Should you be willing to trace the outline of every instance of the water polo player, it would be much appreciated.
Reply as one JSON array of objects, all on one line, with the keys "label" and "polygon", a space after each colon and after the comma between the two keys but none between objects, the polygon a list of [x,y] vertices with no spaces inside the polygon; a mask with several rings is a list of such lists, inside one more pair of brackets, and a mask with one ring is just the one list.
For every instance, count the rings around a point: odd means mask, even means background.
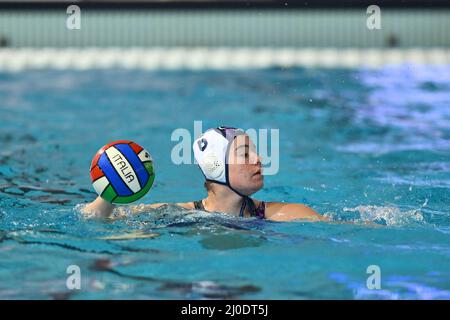
[{"label": "water polo player", "polygon": [[[241,217],[253,217],[278,221],[287,221],[297,219],[313,221],[328,220],[303,204],[260,201],[249,197],[263,187],[263,180],[261,160],[256,151],[255,146],[248,135],[240,129],[225,127],[210,129],[193,142],[194,155],[206,179],[205,186],[208,192],[206,199],[184,203],[175,204],[187,209],[193,209],[211,212],[220,212]],[[100,197],[83,208],[83,213],[100,218],[108,218],[113,211],[114,205]],[[161,206],[166,203],[158,203],[156,204],[143,204],[130,206],[131,212],[138,214]]]}]

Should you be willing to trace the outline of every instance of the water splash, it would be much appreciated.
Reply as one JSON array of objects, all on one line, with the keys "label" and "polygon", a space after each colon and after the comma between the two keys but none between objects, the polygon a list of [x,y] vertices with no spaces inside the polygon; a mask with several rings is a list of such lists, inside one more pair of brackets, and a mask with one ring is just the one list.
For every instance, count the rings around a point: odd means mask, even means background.
[{"label": "water splash", "polygon": [[415,224],[424,224],[425,221],[420,209],[409,210],[405,211],[401,211],[399,207],[392,206],[359,205],[359,206],[352,208],[343,208],[343,212],[355,212],[359,213],[359,217],[354,222],[362,223],[371,222],[383,225],[392,226],[401,226]]}]

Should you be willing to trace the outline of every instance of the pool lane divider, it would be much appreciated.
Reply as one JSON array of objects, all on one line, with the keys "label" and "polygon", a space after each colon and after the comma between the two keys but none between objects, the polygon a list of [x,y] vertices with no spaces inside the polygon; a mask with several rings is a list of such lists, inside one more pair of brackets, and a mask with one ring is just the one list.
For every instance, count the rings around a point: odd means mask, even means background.
[{"label": "pool lane divider", "polygon": [[18,71],[35,69],[80,70],[103,69],[173,70],[213,70],[258,69],[275,67],[338,68],[355,68],[359,67],[378,68],[388,65],[415,64],[428,65],[450,65],[450,48],[418,48],[384,49],[330,48],[326,49],[304,48],[211,48],[204,47],[192,48],[158,48],[64,48],[0,48],[0,71]]}]

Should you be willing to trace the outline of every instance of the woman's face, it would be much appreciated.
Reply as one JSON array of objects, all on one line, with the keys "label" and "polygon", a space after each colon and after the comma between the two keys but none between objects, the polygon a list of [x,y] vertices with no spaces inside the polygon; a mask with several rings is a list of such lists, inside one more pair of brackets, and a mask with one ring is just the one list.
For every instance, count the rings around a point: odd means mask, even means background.
[{"label": "woman's face", "polygon": [[229,180],[232,187],[244,195],[250,195],[255,193],[263,187],[263,177],[262,172],[261,159],[257,154],[255,145],[250,139],[248,135],[238,135],[233,141],[230,147],[228,162]]}]

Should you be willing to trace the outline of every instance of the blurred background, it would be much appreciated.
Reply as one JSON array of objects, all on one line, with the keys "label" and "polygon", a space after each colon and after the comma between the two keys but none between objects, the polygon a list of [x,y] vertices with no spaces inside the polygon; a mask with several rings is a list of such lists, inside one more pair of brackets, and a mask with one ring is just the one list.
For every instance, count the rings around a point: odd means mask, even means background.
[{"label": "blurred background", "polygon": [[[0,2],[0,299],[386,299],[450,299],[450,1],[311,1],[4,1]],[[202,121],[202,130],[221,125],[279,131],[279,160],[279,172],[265,177],[264,188],[254,195],[255,199],[303,203],[331,219],[353,223],[278,223],[184,210],[171,205],[133,217],[126,206],[116,210],[116,215],[127,215],[126,219],[104,222],[84,219],[78,208],[96,197],[89,176],[90,161],[99,148],[112,140],[127,139],[137,142],[152,154],[157,175],[151,190],[139,203],[184,202],[200,199],[206,195],[203,176],[196,164],[177,165],[171,156],[178,139],[172,135],[179,128],[193,134],[194,121]],[[76,265],[82,269],[82,291],[66,288],[67,266]],[[382,290],[370,290],[367,286],[367,266],[376,264],[382,269]]]},{"label": "blurred background", "polygon": [[[251,60],[241,64],[248,66],[257,51],[260,55],[259,66],[276,65],[335,65],[351,66],[363,64],[376,65],[392,62],[396,63],[405,61],[433,63],[445,63],[449,58],[447,50],[450,44],[450,3],[443,0],[415,0],[411,1],[381,0],[376,2],[355,0],[339,1],[324,0],[298,1],[255,0],[251,1],[228,0],[168,1],[144,0],[132,1],[11,1],[0,0],[0,47],[13,49],[26,48],[154,48],[213,49],[240,48],[259,49],[248,54],[241,52],[241,59]],[[152,62],[141,62],[140,68],[157,68],[168,65],[200,68],[206,64],[211,54],[198,50],[194,56],[179,55],[176,51],[172,51],[171,61],[155,62],[161,56],[166,57],[168,52],[153,51]],[[28,65],[40,66],[74,64],[72,56],[59,56],[57,63],[48,53],[42,56],[34,51],[26,56]],[[6,63],[12,58],[3,51],[0,68],[18,68],[21,63],[16,51],[10,51],[15,63]],[[230,59],[228,51],[220,51],[213,58],[216,67]],[[121,60],[125,59],[124,65],[129,67],[135,65],[139,52],[135,51],[133,56],[119,54]],[[77,5],[80,10],[78,27],[74,29],[73,10],[69,5]],[[109,51],[109,56],[104,59],[102,64],[117,64],[117,53]],[[327,50],[337,48],[353,50],[345,53]],[[375,9],[370,6],[375,4],[382,12],[377,19]],[[284,49],[283,54],[272,52],[277,49]],[[92,54],[88,54],[87,60],[93,60]],[[303,49],[317,49],[308,52]]]}]

